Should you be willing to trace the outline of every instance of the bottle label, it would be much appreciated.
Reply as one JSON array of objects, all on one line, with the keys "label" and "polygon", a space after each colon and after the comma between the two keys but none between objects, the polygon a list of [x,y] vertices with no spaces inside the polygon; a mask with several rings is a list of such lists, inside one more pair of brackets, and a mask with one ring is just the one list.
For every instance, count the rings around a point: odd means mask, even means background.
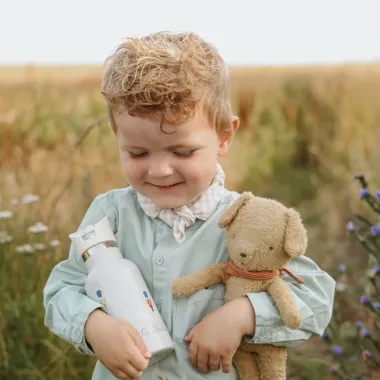
[{"label": "bottle label", "polygon": [[139,333],[142,338],[152,336],[150,335],[162,333],[167,331],[165,324],[163,322],[159,325],[153,325],[151,329],[144,328],[140,329]]},{"label": "bottle label", "polygon": [[148,294],[146,291],[143,291],[143,294],[145,298],[147,304],[152,311],[153,313],[154,311],[153,303]]},{"label": "bottle label", "polygon": [[102,292],[99,288],[96,292],[97,295],[99,299],[99,303],[104,307],[107,312],[106,301],[105,297],[103,297]]}]

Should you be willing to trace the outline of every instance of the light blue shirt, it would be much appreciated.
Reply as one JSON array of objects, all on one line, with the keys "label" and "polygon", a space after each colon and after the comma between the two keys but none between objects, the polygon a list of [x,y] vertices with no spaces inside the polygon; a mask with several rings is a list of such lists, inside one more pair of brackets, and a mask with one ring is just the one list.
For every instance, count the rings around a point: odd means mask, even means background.
[{"label": "light blue shirt", "polygon": [[[163,379],[178,380],[192,379],[238,379],[234,368],[228,375],[220,371],[202,375],[188,361],[188,347],[183,338],[205,315],[223,305],[224,286],[220,285],[200,291],[189,297],[178,299],[173,297],[170,287],[174,279],[218,262],[228,261],[228,251],[225,245],[225,230],[220,229],[217,224],[225,209],[240,195],[226,190],[221,200],[208,220],[204,221],[198,220],[186,230],[186,239],[181,245],[173,237],[172,228],[159,219],[152,219],[146,215],[140,207],[134,190],[129,187],[110,191],[96,197],[87,212],[79,228],[95,223],[104,217],[108,216],[121,251],[125,257],[131,260],[139,267],[170,334],[175,344],[175,351],[163,359],[150,365],[143,373],[141,380]],[[266,292],[248,294],[256,313],[256,329],[255,336],[246,338],[249,343],[269,343],[274,345],[293,346],[305,341],[313,335],[322,335],[329,322],[332,314],[335,285],[335,281],[308,257],[296,257],[291,259],[287,268],[305,281],[302,286],[288,276],[284,276],[303,319],[301,326],[293,331],[284,325],[271,298]],[[86,296],[84,286],[87,274],[83,261],[72,244],[68,259],[55,266],[44,289],[44,305],[46,309],[45,324],[52,332],[74,346],[82,354],[95,355],[86,344],[84,333],[84,325],[90,313],[101,305]],[[115,379],[109,371],[98,361],[93,374],[92,380],[108,380]]]}]

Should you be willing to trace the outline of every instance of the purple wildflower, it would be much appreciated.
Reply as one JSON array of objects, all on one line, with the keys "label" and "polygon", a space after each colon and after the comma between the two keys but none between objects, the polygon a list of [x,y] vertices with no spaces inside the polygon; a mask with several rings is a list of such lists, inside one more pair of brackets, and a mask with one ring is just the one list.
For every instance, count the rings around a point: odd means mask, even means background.
[{"label": "purple wildflower", "polygon": [[376,225],[370,227],[370,232],[372,236],[376,236],[380,234],[380,226]]},{"label": "purple wildflower", "polygon": [[337,345],[333,347],[332,350],[333,355],[339,356],[340,355],[343,353],[343,348],[344,347],[340,346]]},{"label": "purple wildflower", "polygon": [[343,273],[346,272],[346,265],[344,264],[340,264],[338,268],[339,272]]},{"label": "purple wildflower", "polygon": [[347,228],[348,231],[351,232],[355,231],[355,227],[353,222],[351,221],[349,221],[346,228]]},{"label": "purple wildflower", "polygon": [[380,302],[374,302],[372,305],[374,309],[379,310],[380,310]]},{"label": "purple wildflower", "polygon": [[371,303],[371,301],[369,297],[367,296],[361,296],[360,299],[360,303],[364,305],[372,304]]},{"label": "purple wildflower", "polygon": [[321,337],[321,339],[326,341],[327,339],[328,341],[329,337],[327,333],[325,332],[324,332]]},{"label": "purple wildflower", "polygon": [[367,361],[369,359],[373,357],[373,355],[370,351],[366,350],[363,350],[362,352],[362,356],[365,361]]},{"label": "purple wildflower", "polygon": [[376,193],[376,198],[380,200],[380,190],[377,190]]},{"label": "purple wildflower", "polygon": [[367,329],[363,328],[362,328],[360,332],[361,337],[363,338],[367,338],[371,336],[370,332]]},{"label": "purple wildflower", "polygon": [[355,325],[356,325],[357,328],[362,328],[363,326],[363,322],[361,321],[356,321]]},{"label": "purple wildflower", "polygon": [[366,197],[369,193],[368,189],[364,188],[361,188],[359,192],[360,199],[362,199]]},{"label": "purple wildflower", "polygon": [[380,274],[380,266],[378,265],[379,266],[375,266],[374,269],[375,274],[378,275]]},{"label": "purple wildflower", "polygon": [[335,367],[331,367],[330,366],[329,371],[331,374],[336,374],[337,373],[337,369]]}]

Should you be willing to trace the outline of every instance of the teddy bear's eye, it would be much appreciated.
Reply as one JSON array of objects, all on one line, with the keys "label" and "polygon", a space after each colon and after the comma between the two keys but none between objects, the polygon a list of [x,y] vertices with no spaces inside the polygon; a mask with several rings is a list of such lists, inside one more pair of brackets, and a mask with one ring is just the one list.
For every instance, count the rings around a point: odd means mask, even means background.
[{"label": "teddy bear's eye", "polygon": [[270,246],[269,249],[272,250],[273,250],[273,246]]}]

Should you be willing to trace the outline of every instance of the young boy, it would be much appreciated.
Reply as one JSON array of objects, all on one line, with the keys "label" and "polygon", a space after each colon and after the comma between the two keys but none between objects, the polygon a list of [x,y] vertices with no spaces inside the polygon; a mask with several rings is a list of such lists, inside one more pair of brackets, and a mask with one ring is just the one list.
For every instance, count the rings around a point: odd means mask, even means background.
[{"label": "young boy", "polygon": [[108,215],[121,251],[139,267],[175,344],[175,352],[155,363],[148,363],[150,355],[136,330],[127,322],[109,316],[100,305],[85,295],[86,270],[83,262],[72,245],[68,258],[54,268],[44,290],[45,322],[49,329],[77,348],[83,354],[95,355],[98,359],[92,379],[98,380],[123,379],[238,379],[231,360],[243,337],[247,342],[289,346],[303,342],[314,334],[321,335],[330,321],[335,283],[332,278],[307,257],[292,258],[289,268],[294,273],[306,281],[301,288],[288,277],[284,277],[303,317],[301,327],[294,331],[285,327],[270,297],[265,293],[250,294],[227,304],[223,303],[224,289],[222,285],[203,290],[187,298],[177,299],[172,297],[171,282],[176,278],[217,262],[227,261],[228,253],[224,241],[224,232],[216,225],[224,211],[239,195],[224,188],[224,174],[217,159],[227,153],[238,125],[238,119],[231,112],[229,77],[227,67],[215,48],[194,34],[157,33],[140,38],[131,38],[124,42],[106,62],[102,87],[108,109],[110,124],[117,140],[123,171],[130,186],[100,195],[93,201],[79,228],[94,223]]}]

